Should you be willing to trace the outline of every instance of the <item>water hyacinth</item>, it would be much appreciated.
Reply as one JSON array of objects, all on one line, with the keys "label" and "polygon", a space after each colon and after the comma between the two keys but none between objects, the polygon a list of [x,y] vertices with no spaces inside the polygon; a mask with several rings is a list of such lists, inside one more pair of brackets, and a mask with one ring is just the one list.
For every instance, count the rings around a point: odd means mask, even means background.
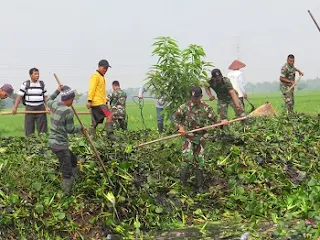
[{"label": "water hyacinth", "polygon": [[[119,141],[112,143],[105,140],[103,133],[99,133],[95,142],[115,187],[109,186],[85,138],[81,137],[71,138],[71,148],[79,157],[80,172],[71,197],[64,196],[60,190],[58,162],[47,146],[47,137],[25,139],[17,137],[1,138],[0,179],[0,235],[15,239],[73,239],[88,238],[101,239],[115,235],[148,239],[147,234],[153,234],[151,239],[160,238],[158,231],[174,230],[171,236],[181,236],[196,235],[195,238],[208,237],[214,238],[235,236],[239,239],[248,234],[250,239],[276,239],[285,236],[295,236],[295,239],[312,239],[318,231],[320,191],[320,173],[318,162],[320,158],[320,133],[318,116],[299,115],[292,117],[285,117],[251,119],[248,125],[237,124],[229,126],[224,130],[213,129],[207,138],[204,194],[195,194],[192,176],[190,180],[190,188],[182,190],[179,178],[181,159],[181,138],[174,139],[139,148],[133,147],[140,143],[154,139],[159,136],[157,132],[149,130],[129,131],[125,133],[118,132]],[[199,228],[189,232],[188,227]],[[232,227],[226,228],[230,222]]]}]

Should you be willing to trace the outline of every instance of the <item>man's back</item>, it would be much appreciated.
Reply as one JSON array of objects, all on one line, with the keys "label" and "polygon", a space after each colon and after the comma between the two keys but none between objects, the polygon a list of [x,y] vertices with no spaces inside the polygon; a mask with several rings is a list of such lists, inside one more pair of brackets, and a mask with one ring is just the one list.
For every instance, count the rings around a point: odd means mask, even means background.
[{"label": "man's back", "polygon": [[218,99],[224,101],[228,101],[232,100],[231,96],[229,92],[230,90],[234,90],[234,89],[229,78],[225,77],[223,77],[223,81],[219,83],[215,84],[212,82],[210,82],[210,85],[212,89],[216,92]]},{"label": "man's back", "polygon": [[49,144],[55,148],[67,148],[68,142],[68,135],[66,128],[67,120],[71,118],[73,118],[73,114],[70,108],[58,102],[53,102],[51,106],[50,105],[51,117],[51,124],[49,138]]},{"label": "man's back", "polygon": [[192,130],[198,128],[203,127],[215,121],[215,116],[213,110],[213,108],[209,105],[202,101],[201,102],[200,104],[196,104],[191,101],[189,101],[186,103],[181,105],[178,109],[175,115],[176,120],[180,123],[184,123],[185,126],[187,130]]},{"label": "man's back", "polygon": [[239,96],[239,97],[243,97],[244,93],[241,89],[241,88],[240,84],[244,85],[243,73],[239,70],[233,70],[235,71],[231,71],[228,73],[228,77],[230,80],[234,89],[238,92]]},{"label": "man's back", "polygon": [[110,102],[111,107],[121,108],[125,108],[126,106],[127,94],[122,89],[118,89],[112,93],[110,97],[111,99],[111,104]]}]

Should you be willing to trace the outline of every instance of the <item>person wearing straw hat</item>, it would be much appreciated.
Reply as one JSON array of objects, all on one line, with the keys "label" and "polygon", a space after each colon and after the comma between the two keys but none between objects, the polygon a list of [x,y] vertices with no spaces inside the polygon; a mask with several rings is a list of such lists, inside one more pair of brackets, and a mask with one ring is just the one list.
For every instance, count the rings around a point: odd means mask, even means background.
[{"label": "person wearing straw hat", "polygon": [[90,135],[95,135],[98,124],[103,123],[105,117],[107,118],[106,125],[106,130],[107,136],[111,141],[116,139],[113,132],[113,116],[107,105],[106,83],[105,79],[105,75],[108,70],[111,66],[107,60],[103,59],[98,64],[98,68],[95,73],[91,76],[90,80],[90,84],[87,98],[88,102],[86,105],[88,109],[91,109],[91,113],[92,121],[91,127],[89,131]]},{"label": "person wearing straw hat", "polygon": [[14,90],[11,84],[4,84],[0,89],[0,99],[5,99],[9,97],[9,98],[13,98],[13,92]]},{"label": "person wearing straw hat", "polygon": [[214,100],[215,98],[211,92],[211,88],[216,92],[218,100],[218,110],[219,116],[221,120],[227,119],[228,109],[229,104],[234,110],[235,114],[237,117],[241,117],[245,116],[245,114],[241,103],[238,97],[238,93],[234,89],[229,79],[229,78],[223,76],[220,70],[218,69],[213,69],[211,72],[212,77],[204,84],[206,92],[211,100]]},{"label": "person wearing straw hat", "polygon": [[248,98],[247,94],[245,90],[245,82],[244,77],[242,71],[240,71],[240,69],[245,67],[246,65],[242,62],[238,60],[234,60],[230,66],[229,65],[229,70],[228,77],[230,80],[235,90],[237,91],[238,95],[239,98],[242,104],[243,109],[245,109],[244,99],[246,99]]},{"label": "person wearing straw hat", "polygon": [[294,66],[295,59],[294,55],[290,54],[287,58],[287,63],[281,68],[280,83],[280,89],[282,93],[285,104],[285,109],[286,109],[288,113],[293,113],[294,107],[294,89],[288,92],[289,88],[294,84],[295,80],[295,75],[297,71],[301,77],[304,74],[298,69]]},{"label": "person wearing straw hat", "polygon": [[[77,156],[69,149],[68,144],[68,134],[78,133],[86,131],[86,129],[84,129],[80,126],[74,126],[74,114],[70,106],[72,106],[75,96],[75,91],[68,86],[64,85],[65,86],[59,86],[57,90],[49,97],[47,101],[47,105],[50,109],[51,113],[51,124],[49,137],[48,141],[52,152],[56,155],[59,160],[62,176],[61,185],[62,189],[66,195],[70,195],[73,183],[76,177],[78,171],[77,164]],[[61,102],[54,101],[60,93],[61,97]]]},{"label": "person wearing straw hat", "polygon": [[194,165],[195,169],[196,187],[199,192],[202,192],[202,188],[204,159],[205,135],[206,131],[200,131],[193,133],[188,133],[188,131],[206,126],[216,122],[216,117],[214,113],[213,108],[209,105],[201,101],[202,97],[202,88],[195,86],[191,88],[191,100],[184,104],[180,106],[174,115],[174,120],[177,127],[184,138],[183,137],[182,150],[183,160],[181,174],[181,183],[183,187],[186,187],[188,178],[190,165]]}]

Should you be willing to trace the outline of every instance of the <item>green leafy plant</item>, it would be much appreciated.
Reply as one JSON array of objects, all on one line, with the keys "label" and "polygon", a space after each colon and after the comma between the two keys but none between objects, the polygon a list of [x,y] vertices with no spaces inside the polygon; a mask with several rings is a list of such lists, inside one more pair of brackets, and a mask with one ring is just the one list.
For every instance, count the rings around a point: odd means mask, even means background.
[{"label": "green leafy plant", "polygon": [[175,230],[164,234],[174,239],[174,233],[185,234],[184,230],[176,230],[192,226],[200,228],[191,231],[196,239],[209,235],[223,237],[240,236],[244,231],[249,232],[252,239],[279,239],[290,236],[294,239],[312,239],[319,232],[320,212],[320,172],[318,162],[320,158],[320,132],[318,116],[298,115],[289,119],[285,116],[267,119],[255,119],[245,128],[241,125],[230,125],[227,130],[212,130],[207,140],[204,194],[196,194],[192,188],[183,190],[180,185],[179,176],[181,161],[181,140],[177,139],[140,148],[134,148],[138,141],[147,141],[154,138],[159,134],[155,131],[145,130],[118,132],[119,141],[115,144],[105,141],[103,134],[98,133],[95,143],[107,167],[115,187],[109,186],[84,137],[73,137],[70,142],[72,150],[79,156],[80,173],[73,190],[73,197],[65,197],[60,189],[58,162],[53,153],[48,149],[47,136],[28,138],[0,138],[0,239],[4,236],[10,239],[96,239],[106,237],[109,233],[124,236],[130,239],[148,237],[161,231]]},{"label": "green leafy plant", "polygon": [[159,37],[153,45],[154,49],[152,55],[158,58],[157,63],[152,67],[150,72],[147,75],[147,80],[146,85],[150,90],[151,94],[157,98],[164,97],[165,101],[170,104],[166,109],[167,113],[171,114],[182,104],[190,99],[190,90],[192,86],[202,86],[202,81],[208,78],[207,73],[209,71],[209,67],[213,67],[212,63],[205,61],[206,54],[201,46],[191,44],[187,49],[181,50],[175,40],[169,37]]}]

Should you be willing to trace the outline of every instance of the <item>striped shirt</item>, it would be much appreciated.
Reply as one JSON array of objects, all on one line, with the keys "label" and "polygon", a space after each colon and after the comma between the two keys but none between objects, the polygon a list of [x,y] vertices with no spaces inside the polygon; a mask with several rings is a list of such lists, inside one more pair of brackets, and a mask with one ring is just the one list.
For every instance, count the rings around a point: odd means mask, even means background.
[{"label": "striped shirt", "polygon": [[30,82],[30,87],[26,90],[27,81],[22,84],[18,93],[19,96],[25,96],[25,104],[28,106],[39,106],[43,104],[44,104],[44,97],[48,96],[47,93],[46,86],[43,91],[41,87],[40,81],[34,82],[31,79]]},{"label": "striped shirt", "polygon": [[68,149],[68,134],[79,133],[82,129],[80,126],[74,126],[74,114],[70,107],[66,106],[61,102],[54,101],[57,97],[59,95],[59,91],[55,91],[47,100],[47,105],[50,109],[51,113],[51,124],[49,138],[49,144],[52,149],[61,150]]}]

